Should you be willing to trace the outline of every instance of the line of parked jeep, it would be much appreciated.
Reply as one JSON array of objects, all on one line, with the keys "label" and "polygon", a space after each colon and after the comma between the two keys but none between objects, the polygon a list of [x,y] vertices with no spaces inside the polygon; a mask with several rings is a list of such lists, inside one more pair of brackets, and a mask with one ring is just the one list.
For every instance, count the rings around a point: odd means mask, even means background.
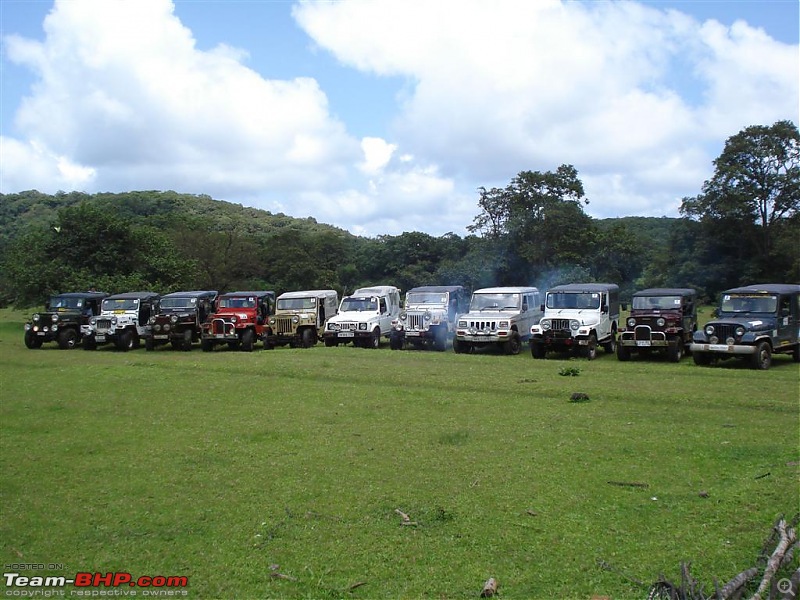
[{"label": "line of parked jeep", "polygon": [[80,345],[88,351],[109,343],[126,352],[143,344],[149,352],[164,344],[187,351],[199,342],[203,351],[211,352],[218,345],[251,352],[260,340],[266,350],[285,345],[307,348],[321,341],[328,347],[346,343],[376,349],[386,337],[392,350],[429,348],[444,352],[449,344],[457,354],[493,346],[508,354],[518,354],[526,342],[534,359],[543,359],[552,352],[594,359],[599,348],[625,362],[635,355],[663,354],[674,363],[690,352],[696,364],[705,365],[730,357],[746,358],[754,369],[769,369],[773,353],[791,354],[800,363],[800,284],[760,284],[725,290],[711,321],[698,331],[696,291],[688,288],[657,288],[638,291],[632,295],[629,317],[621,323],[619,286],[605,283],[576,283],[551,287],[544,295],[536,287],[495,287],[476,290],[470,296],[462,286],[424,286],[408,290],[403,306],[398,287],[381,285],[359,289],[340,300],[335,290],[292,291],[277,296],[273,291],[240,291],[220,294],[216,291],[186,291],[160,295],[154,292],[134,292],[112,295],[93,291],[58,294],[50,299],[43,312],[34,314],[25,327],[25,345],[32,350],[54,340],[64,350]]}]

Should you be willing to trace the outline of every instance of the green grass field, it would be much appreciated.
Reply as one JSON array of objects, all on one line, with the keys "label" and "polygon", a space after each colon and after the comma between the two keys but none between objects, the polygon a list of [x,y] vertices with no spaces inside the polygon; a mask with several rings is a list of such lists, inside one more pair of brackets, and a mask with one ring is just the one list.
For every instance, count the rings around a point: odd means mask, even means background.
[{"label": "green grass field", "polygon": [[[601,352],[597,361],[556,359],[535,362],[527,351],[516,357],[427,352],[315,347],[309,350],[174,352],[58,350],[54,343],[34,352],[23,347],[23,313],[0,310],[0,364],[2,369],[0,527],[3,563],[64,564],[48,574],[124,571],[136,576],[188,576],[190,598],[476,598],[489,576],[498,579],[501,598],[644,598],[649,584],[663,574],[678,581],[680,562],[691,561],[693,575],[710,589],[752,565],[775,519],[798,511],[800,367],[787,356],[776,356],[769,372],[754,371],[735,361],[701,369],[687,357],[680,364],[636,359],[624,364]],[[586,393],[589,402],[569,402],[574,392]]]}]

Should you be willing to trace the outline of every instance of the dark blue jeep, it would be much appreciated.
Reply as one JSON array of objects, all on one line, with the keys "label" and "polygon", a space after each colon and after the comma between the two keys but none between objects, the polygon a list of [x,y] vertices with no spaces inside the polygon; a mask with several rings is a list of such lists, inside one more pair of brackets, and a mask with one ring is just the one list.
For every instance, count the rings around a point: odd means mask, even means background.
[{"label": "dark blue jeep", "polygon": [[715,318],[694,334],[691,349],[695,364],[706,365],[717,360],[736,356],[750,360],[752,368],[765,370],[770,367],[773,353],[791,354],[795,362],[800,362],[800,285],[788,284],[759,284],[731,289],[723,292],[720,305],[715,314]]}]

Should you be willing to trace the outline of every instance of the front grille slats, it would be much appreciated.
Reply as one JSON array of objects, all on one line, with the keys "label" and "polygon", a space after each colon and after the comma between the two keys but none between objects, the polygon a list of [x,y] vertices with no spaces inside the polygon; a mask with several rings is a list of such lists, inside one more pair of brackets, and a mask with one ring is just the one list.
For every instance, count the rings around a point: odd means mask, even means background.
[{"label": "front grille slats", "polygon": [[569,319],[551,319],[551,329],[556,330],[570,330],[570,323]]}]

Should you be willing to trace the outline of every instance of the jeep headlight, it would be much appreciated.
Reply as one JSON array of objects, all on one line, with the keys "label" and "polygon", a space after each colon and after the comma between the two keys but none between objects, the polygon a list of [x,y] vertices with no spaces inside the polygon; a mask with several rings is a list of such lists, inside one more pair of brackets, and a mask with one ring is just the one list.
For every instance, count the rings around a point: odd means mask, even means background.
[{"label": "jeep headlight", "polygon": [[52,322],[54,323],[58,321],[59,317],[59,315],[57,314],[53,314],[51,318]]},{"label": "jeep headlight", "polygon": [[235,324],[237,321],[238,320],[236,316],[231,316],[231,323]]},{"label": "jeep headlight", "polygon": [[457,326],[461,328],[463,328],[467,327],[467,321],[465,320],[459,320]]},{"label": "jeep headlight", "polygon": [[178,321],[178,316],[176,315],[172,315],[170,318],[170,322],[174,324]]},{"label": "jeep headlight", "polygon": [[715,330],[714,326],[709,324],[704,329],[705,334],[708,336],[714,335],[713,334]]},{"label": "jeep headlight", "polygon": [[169,323],[165,323],[163,329],[164,327],[164,331],[166,332],[170,331],[171,327]]},{"label": "jeep headlight", "polygon": [[508,328],[509,326],[509,321],[501,321],[498,323],[498,327],[501,328]]},{"label": "jeep headlight", "polygon": [[276,325],[277,321],[275,317],[270,317],[268,321],[269,324],[273,326]]},{"label": "jeep headlight", "polygon": [[658,318],[656,322],[657,326],[662,327],[664,327],[666,323],[665,319],[663,318]]},{"label": "jeep headlight", "polygon": [[95,317],[91,317],[90,320],[90,324],[91,326],[95,326],[97,321],[97,318]]},{"label": "jeep headlight", "polygon": [[152,326],[153,325],[155,324],[156,320],[155,316],[151,316],[149,320],[148,319],[148,324]]},{"label": "jeep headlight", "polygon": [[635,327],[636,325],[636,319],[632,317],[627,319],[627,326],[631,328]]},{"label": "jeep headlight", "polygon": [[116,326],[118,322],[118,321],[117,317],[113,317],[111,320],[111,322],[112,326]]},{"label": "jeep headlight", "polygon": [[742,325],[736,327],[734,332],[736,336],[740,338],[745,334],[746,330]]},{"label": "jeep headlight", "polygon": [[338,323],[329,322],[327,325],[328,330],[331,331],[338,331],[340,327]]},{"label": "jeep headlight", "polygon": [[161,329],[161,325],[159,324],[155,324],[153,327],[154,331],[159,332]]},{"label": "jeep headlight", "polygon": [[362,331],[366,331],[367,329],[367,323],[359,323],[358,325],[358,329]]},{"label": "jeep headlight", "polygon": [[570,329],[574,331],[576,331],[580,328],[580,324],[578,320],[571,320],[570,323]]},{"label": "jeep headlight", "polygon": [[552,324],[550,320],[542,320],[540,323],[541,329],[544,331],[548,331],[552,328]]},{"label": "jeep headlight", "polygon": [[37,313],[33,315],[33,321],[39,321],[40,319],[40,314]]},{"label": "jeep headlight", "polygon": [[298,316],[296,315],[294,316],[293,316],[291,320],[293,324],[298,324],[300,320]]},{"label": "jeep headlight", "polygon": [[430,311],[426,311],[423,316],[423,318],[425,321],[429,321],[432,317]]},{"label": "jeep headlight", "polygon": [[404,311],[399,314],[399,319],[405,321],[407,317],[407,313]]}]

